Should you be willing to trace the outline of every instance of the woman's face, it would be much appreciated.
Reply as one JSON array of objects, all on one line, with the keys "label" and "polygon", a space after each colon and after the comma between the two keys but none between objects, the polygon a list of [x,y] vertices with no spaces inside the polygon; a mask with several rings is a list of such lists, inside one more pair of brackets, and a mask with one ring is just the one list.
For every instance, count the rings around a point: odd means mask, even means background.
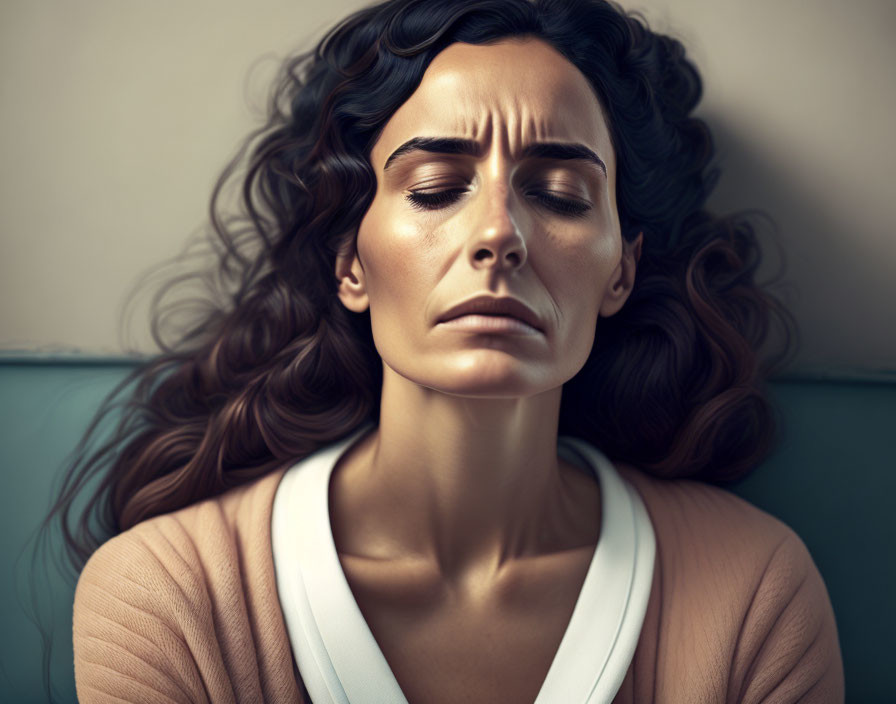
[{"label": "woman's face", "polygon": [[[601,106],[583,75],[546,42],[525,38],[486,46],[454,43],[431,62],[418,88],[387,122],[369,157],[377,176],[377,192],[360,225],[354,251],[336,261],[342,302],[357,313],[369,306],[374,343],[385,364],[400,375],[423,386],[453,394],[498,397],[526,396],[559,387],[582,367],[594,342],[598,315],[610,316],[622,307],[634,279],[634,259],[622,243],[615,199],[615,159]],[[534,312],[538,329],[494,318],[470,317],[446,324],[440,321],[449,309],[478,295],[517,298]],[[452,142],[415,148],[407,142],[422,138],[447,138]],[[565,151],[540,145],[566,145]]]}]

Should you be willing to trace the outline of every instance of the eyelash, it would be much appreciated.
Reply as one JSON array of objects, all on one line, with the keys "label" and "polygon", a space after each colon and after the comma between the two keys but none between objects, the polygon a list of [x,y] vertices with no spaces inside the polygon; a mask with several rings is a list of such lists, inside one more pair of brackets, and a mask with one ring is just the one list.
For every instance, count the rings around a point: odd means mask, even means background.
[{"label": "eyelash", "polygon": [[[406,197],[414,208],[420,210],[434,210],[455,202],[460,194],[464,193],[466,189],[451,189],[432,193],[424,193],[417,191],[410,191]],[[590,210],[591,206],[576,202],[555,197],[543,192],[536,192],[540,194],[537,199],[550,209],[571,217],[582,217],[586,211]]]}]

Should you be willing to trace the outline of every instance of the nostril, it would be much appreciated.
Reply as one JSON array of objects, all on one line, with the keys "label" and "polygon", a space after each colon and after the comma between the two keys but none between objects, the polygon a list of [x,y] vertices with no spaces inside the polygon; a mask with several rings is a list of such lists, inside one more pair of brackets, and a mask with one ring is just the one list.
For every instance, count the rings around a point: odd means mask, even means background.
[{"label": "nostril", "polygon": [[[496,263],[502,261],[499,253],[488,247],[482,247],[475,252],[474,261],[481,262],[486,260],[493,259]],[[520,266],[523,260],[522,253],[515,248],[504,255],[503,262],[503,266],[510,266],[515,268]]]}]

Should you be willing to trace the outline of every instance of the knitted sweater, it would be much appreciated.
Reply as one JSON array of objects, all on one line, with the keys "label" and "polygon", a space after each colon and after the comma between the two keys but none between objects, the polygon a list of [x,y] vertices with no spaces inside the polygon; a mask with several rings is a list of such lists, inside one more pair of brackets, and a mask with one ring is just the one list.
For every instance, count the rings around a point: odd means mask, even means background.
[{"label": "knitted sweater", "polygon": [[[82,702],[210,703],[309,702],[294,661],[277,591],[271,543],[272,502],[285,467],[227,493],[145,521],[105,542],[91,557],[80,576],[75,594],[73,618],[74,665],[78,699]],[[836,703],[844,701],[843,669],[835,619],[825,585],[804,543],[786,524],[723,489],[691,480],[661,480],[622,465],[618,472],[639,492],[656,533],[656,559],[648,608],[632,662],[614,703],[770,703],[803,702]]]}]

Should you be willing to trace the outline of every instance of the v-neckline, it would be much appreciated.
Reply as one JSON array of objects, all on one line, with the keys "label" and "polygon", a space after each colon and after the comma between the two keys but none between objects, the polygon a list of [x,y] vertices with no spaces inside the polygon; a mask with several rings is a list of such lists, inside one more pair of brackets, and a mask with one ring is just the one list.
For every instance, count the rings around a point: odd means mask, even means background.
[{"label": "v-neckline", "polygon": [[[355,599],[336,550],[329,510],[329,487],[333,469],[343,455],[374,427],[368,423],[347,437],[302,460],[287,471],[278,486],[272,518],[272,540],[279,595],[297,664],[315,704],[348,704],[362,701],[407,704],[406,698]],[[599,537],[569,622],[534,704],[561,701],[580,704],[611,701],[622,681],[632,657],[646,609],[652,577],[655,543],[650,521],[636,492],[619,476],[612,464],[599,450],[579,439],[560,435],[557,456],[594,472],[600,484],[601,524]]]}]

